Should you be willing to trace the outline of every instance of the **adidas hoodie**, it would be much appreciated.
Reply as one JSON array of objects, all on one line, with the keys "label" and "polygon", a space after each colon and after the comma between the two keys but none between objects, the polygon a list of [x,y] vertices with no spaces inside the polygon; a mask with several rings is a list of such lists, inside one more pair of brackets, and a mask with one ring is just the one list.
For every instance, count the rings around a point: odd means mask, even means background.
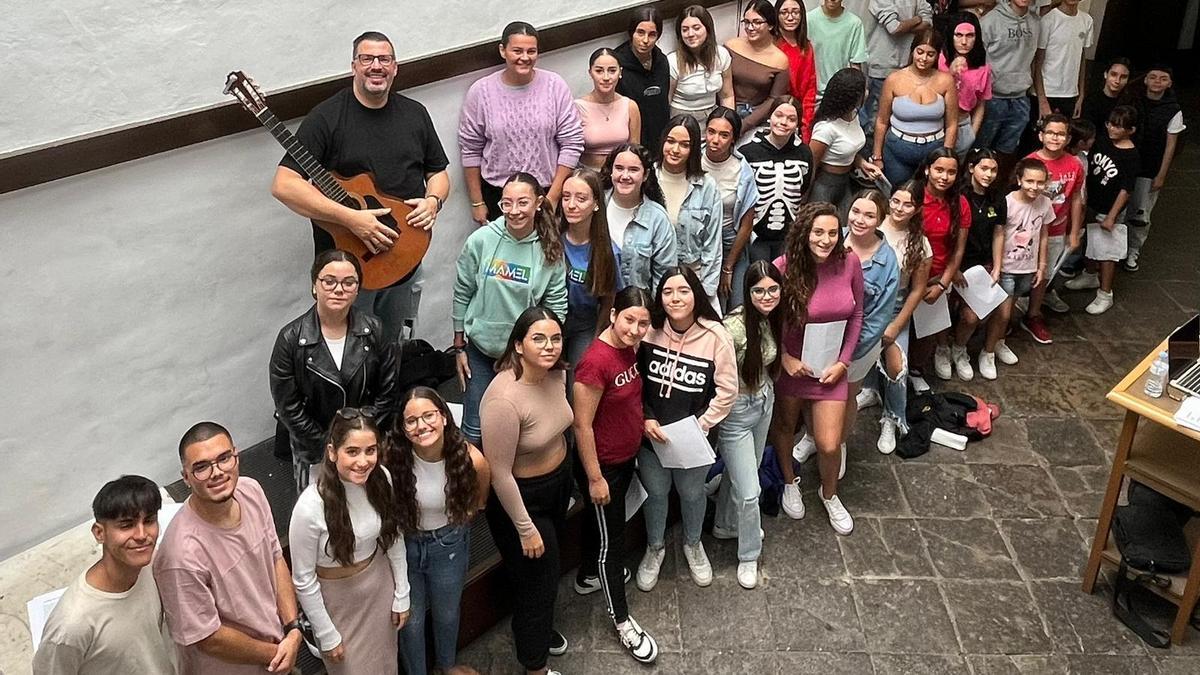
[{"label": "adidas hoodie", "polygon": [[546,263],[537,230],[519,240],[514,238],[505,225],[504,217],[500,217],[475,231],[468,238],[458,259],[456,279],[454,283],[452,317],[454,331],[464,331],[468,342],[494,360],[502,355],[515,320],[528,306],[541,305],[552,311],[562,320],[566,318],[568,296],[565,263],[561,260],[552,265]]},{"label": "adidas hoodie", "polygon": [[638,367],[643,379],[643,400],[646,419],[656,419],[663,426],[690,416],[697,417],[703,430],[710,431],[727,416],[738,393],[738,377],[735,350],[732,338],[721,323],[699,318],[684,333],[677,333],[666,320],[661,329],[651,329],[639,348]]}]

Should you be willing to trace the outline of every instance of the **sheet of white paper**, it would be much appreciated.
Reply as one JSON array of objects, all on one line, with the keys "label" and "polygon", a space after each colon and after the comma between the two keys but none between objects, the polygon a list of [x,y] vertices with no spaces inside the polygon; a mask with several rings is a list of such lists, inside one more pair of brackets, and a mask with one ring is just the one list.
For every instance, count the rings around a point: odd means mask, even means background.
[{"label": "sheet of white paper", "polygon": [[648,496],[637,475],[633,474],[625,499],[626,520],[627,522],[633,518],[646,500]]},{"label": "sheet of white paper", "polygon": [[1087,224],[1087,254],[1089,258],[1100,260],[1119,260],[1125,258],[1127,254],[1128,230],[1126,224],[1118,223],[1112,231],[1105,230],[1100,223]]},{"label": "sheet of white paper", "polygon": [[1051,262],[1051,270],[1047,278],[1046,287],[1049,288],[1050,283],[1053,281],[1070,255],[1072,254],[1065,246],[1057,260]]},{"label": "sheet of white paper", "polygon": [[847,322],[844,320],[826,323],[810,323],[805,325],[801,360],[811,369],[814,376],[819,378],[821,374],[835,362],[842,348],[843,338]]},{"label": "sheet of white paper", "polygon": [[715,454],[699,424],[696,417],[690,416],[660,427],[669,440],[668,444],[651,441],[661,464],[664,468],[677,468],[684,469],[710,465],[715,461]]},{"label": "sheet of white paper", "polygon": [[66,589],[62,588],[35,597],[26,603],[32,640],[35,651],[41,641],[46,621]]},{"label": "sheet of white paper", "polygon": [[963,275],[967,283],[966,287],[954,287],[956,293],[960,295],[980,320],[984,319],[1008,297],[1002,288],[997,284],[993,283],[990,273],[981,265],[977,265],[965,271]]},{"label": "sheet of white paper", "polygon": [[463,413],[463,404],[457,403],[447,402],[447,405],[456,424],[461,428]]},{"label": "sheet of white paper", "polygon": [[937,333],[951,326],[951,321],[948,304],[948,297],[946,293],[942,293],[936,301],[932,304],[922,301],[918,303],[912,318],[916,338],[922,338]]}]

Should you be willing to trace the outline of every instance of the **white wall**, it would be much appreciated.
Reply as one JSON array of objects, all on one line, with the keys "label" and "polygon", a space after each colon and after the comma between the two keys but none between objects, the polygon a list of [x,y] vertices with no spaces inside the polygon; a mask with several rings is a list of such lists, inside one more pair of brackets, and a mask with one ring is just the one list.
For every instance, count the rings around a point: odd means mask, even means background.
[{"label": "white wall", "polygon": [[349,70],[351,40],[367,28],[383,31],[395,40],[398,58],[407,60],[497,38],[504,25],[517,18],[543,27],[642,3],[638,0],[546,0],[516,4],[500,0],[303,0],[292,2],[267,2],[244,0],[71,0],[67,2],[7,2],[0,30],[0,90],[6,92],[4,115],[0,115],[0,154],[220,103],[226,73],[239,68],[253,75],[269,92],[344,73]]},{"label": "white wall", "polygon": [[[0,385],[7,394],[0,410],[0,456],[6,460],[0,487],[0,560],[85,519],[95,489],[120,473],[139,472],[166,484],[179,475],[175,446],[184,429],[200,419],[214,419],[229,426],[241,448],[266,439],[274,430],[265,368],[277,329],[308,307],[307,268],[311,258],[310,226],[269,197],[269,182],[282,151],[265,130],[255,130],[0,196],[0,280],[4,285],[5,330],[0,331]],[[449,344],[450,292],[454,263],[471,226],[457,158],[456,130],[461,99],[476,73],[405,91],[428,107],[452,163],[453,194],[440,219],[425,266],[427,279],[418,331],[437,345]],[[578,95],[587,91],[586,58],[596,46],[617,44],[623,36],[612,36],[543,55],[540,65],[563,74]],[[733,35],[735,22],[732,4],[715,11],[719,36]]]}]

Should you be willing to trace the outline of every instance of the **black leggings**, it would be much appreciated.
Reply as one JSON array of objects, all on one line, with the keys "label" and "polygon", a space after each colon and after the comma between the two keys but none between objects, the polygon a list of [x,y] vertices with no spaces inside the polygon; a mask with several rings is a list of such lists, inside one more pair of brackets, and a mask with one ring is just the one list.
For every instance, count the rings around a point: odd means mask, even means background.
[{"label": "black leggings", "polygon": [[569,465],[569,460],[564,460],[557,468],[542,476],[516,479],[524,505],[544,544],[545,550],[540,558],[529,558],[524,555],[519,534],[493,491],[489,497],[486,516],[493,540],[500,552],[511,581],[514,597],[511,624],[518,661],[528,670],[539,670],[546,667],[554,619],[554,609],[560,573],[560,553],[559,542],[572,490]]},{"label": "black leggings", "polygon": [[635,469],[635,459],[622,464],[614,465],[601,465],[601,472],[609,488],[610,500],[607,505],[599,506],[591,502],[588,489],[588,479],[581,467],[576,470],[576,476],[582,493],[587,501],[583,523],[579,577],[592,576],[598,577],[605,596],[611,618],[617,625],[628,620],[628,608],[624,584],[624,567],[626,514],[625,500]]}]

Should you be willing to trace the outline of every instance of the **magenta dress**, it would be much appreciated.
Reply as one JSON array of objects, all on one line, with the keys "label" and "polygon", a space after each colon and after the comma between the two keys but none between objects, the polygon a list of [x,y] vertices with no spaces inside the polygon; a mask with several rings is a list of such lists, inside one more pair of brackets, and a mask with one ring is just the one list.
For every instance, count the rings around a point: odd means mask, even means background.
[{"label": "magenta dress", "polygon": [[[807,322],[822,323],[847,320],[839,360],[849,365],[861,331],[863,318],[863,278],[860,260],[852,251],[847,250],[845,259],[839,262],[831,260],[819,265],[817,271],[817,285],[807,308]],[[844,376],[831,385],[822,385],[818,379],[806,376],[792,377],[785,372],[780,374],[775,386],[776,396],[796,397],[807,400],[848,400],[848,378]],[[787,353],[797,358],[801,358],[804,335],[804,324],[784,326],[783,345]],[[787,261],[782,255],[773,262],[781,272],[786,273]]]}]

